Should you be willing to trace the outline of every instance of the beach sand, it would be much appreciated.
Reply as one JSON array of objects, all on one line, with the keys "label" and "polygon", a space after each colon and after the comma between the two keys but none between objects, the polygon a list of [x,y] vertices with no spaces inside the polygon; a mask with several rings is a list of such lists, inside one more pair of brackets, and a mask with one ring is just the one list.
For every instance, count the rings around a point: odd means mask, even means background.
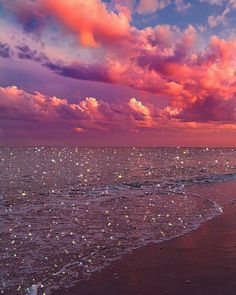
[{"label": "beach sand", "polygon": [[[173,295],[236,295],[236,202],[232,200],[224,207],[224,213],[211,220],[206,222],[197,229],[184,236],[159,244],[151,244],[136,250],[129,254],[123,256],[122,259],[115,262],[105,269],[92,275],[90,279],[79,283],[75,286],[67,290],[58,290],[53,294],[60,295],[139,295],[150,295],[155,294],[160,295],[164,294]],[[218,194],[222,194],[222,190],[217,190]],[[231,189],[231,195],[235,194]]]}]

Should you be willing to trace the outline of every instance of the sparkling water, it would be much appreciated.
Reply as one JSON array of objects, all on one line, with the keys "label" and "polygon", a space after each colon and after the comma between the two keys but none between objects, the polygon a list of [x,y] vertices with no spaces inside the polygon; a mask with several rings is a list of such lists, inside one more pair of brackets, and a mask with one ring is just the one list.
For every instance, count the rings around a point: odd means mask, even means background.
[{"label": "sparkling water", "polygon": [[221,182],[236,179],[236,149],[226,148],[222,149],[196,148],[81,148],[71,147],[59,148],[34,147],[30,148],[0,148],[0,283],[1,294],[49,294],[52,289],[70,286],[79,281],[88,278],[92,273],[101,269],[124,254],[149,243],[155,243],[170,239],[188,232],[196,228],[203,222],[221,213],[221,207],[214,201],[214,197],[208,198],[191,193],[191,185],[200,186],[215,182]]}]

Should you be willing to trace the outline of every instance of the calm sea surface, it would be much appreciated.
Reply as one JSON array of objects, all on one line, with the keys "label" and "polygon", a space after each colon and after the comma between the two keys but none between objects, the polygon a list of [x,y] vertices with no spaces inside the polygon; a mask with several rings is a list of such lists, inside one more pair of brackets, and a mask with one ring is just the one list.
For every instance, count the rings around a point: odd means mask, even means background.
[{"label": "calm sea surface", "polygon": [[87,278],[94,272],[136,248],[153,242],[155,243],[170,239],[188,232],[196,228],[203,222],[222,212],[221,207],[211,199],[191,193],[191,185],[199,186],[236,179],[236,149],[179,148],[39,148],[0,148],[0,290],[2,294],[49,294],[53,288],[65,287]]}]

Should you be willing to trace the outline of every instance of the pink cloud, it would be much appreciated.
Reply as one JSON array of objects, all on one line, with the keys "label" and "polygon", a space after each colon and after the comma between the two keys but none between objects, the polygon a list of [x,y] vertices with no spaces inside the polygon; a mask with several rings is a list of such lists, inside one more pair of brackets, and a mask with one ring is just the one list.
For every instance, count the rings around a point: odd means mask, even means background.
[{"label": "pink cloud", "polygon": [[69,34],[74,35],[82,46],[92,47],[96,47],[102,44],[108,45],[111,43],[118,43],[120,40],[128,38],[130,34],[130,30],[131,12],[129,6],[116,3],[114,4],[115,11],[110,11],[108,5],[100,0],[89,0],[85,1],[81,0],[72,0],[68,1],[64,0],[60,0],[56,1],[52,0],[43,0],[29,1],[17,0],[13,3],[3,0],[3,3],[6,8],[14,13],[22,24],[26,32],[40,34],[49,27],[50,27],[52,19],[60,26],[64,34]]},{"label": "pink cloud", "polygon": [[143,105],[141,101],[139,101],[135,98],[131,98],[128,104],[132,110],[136,112],[136,113],[142,117],[137,120],[138,121],[138,125],[144,127],[152,127],[153,123],[153,122],[150,109],[147,106]]},{"label": "pink cloud", "polygon": [[137,12],[140,14],[148,14],[155,13],[157,10],[162,9],[168,6],[171,2],[171,0],[140,0],[139,4],[137,8]]},{"label": "pink cloud", "polygon": [[[225,100],[219,95],[214,97],[206,96],[201,96],[193,102],[189,102],[184,105],[178,102],[163,109],[158,109],[154,106],[149,104],[145,104],[135,98],[131,98],[128,102],[124,102],[120,104],[109,104],[101,100],[94,98],[88,97],[77,103],[69,103],[67,99],[46,96],[38,92],[34,93],[29,93],[14,86],[10,87],[0,87],[0,119],[10,121],[8,122],[20,121],[24,122],[24,128],[31,129],[31,122],[36,122],[44,125],[49,125],[53,122],[55,128],[63,128],[83,134],[91,130],[110,131],[115,130],[138,131],[144,129],[156,130],[165,129],[170,130],[195,128],[197,123],[210,123],[212,127],[220,122],[224,125],[231,126],[236,120],[236,97]],[[190,124],[191,122],[196,124]]]},{"label": "pink cloud", "polygon": [[226,139],[225,144],[232,144],[235,133],[236,112],[235,99],[222,101],[222,97],[212,98],[206,98],[186,105],[181,109],[170,106],[163,109],[158,109],[153,105],[142,102],[135,98],[122,102],[109,104],[101,100],[93,98],[87,98],[77,103],[70,103],[64,98],[46,96],[41,93],[29,93],[14,86],[12,87],[0,87],[0,103],[1,141],[11,139],[18,143],[23,140],[22,144],[27,144],[25,140],[29,140],[28,144],[66,144],[67,141],[82,144],[137,144],[145,145],[164,144],[187,144],[196,145],[200,143],[197,139],[201,138],[201,143],[210,144],[216,144],[218,137]]},{"label": "pink cloud", "polygon": [[130,12],[127,7],[116,5],[117,13],[108,11],[106,4],[98,0],[89,0],[85,1],[81,0],[74,0],[70,1],[62,0],[55,1],[51,0],[44,0],[44,6],[47,13],[54,16],[65,29],[77,35],[82,45],[92,47],[97,46],[100,42],[104,43],[117,42],[121,39],[127,38],[129,35],[130,24],[129,26],[130,16]]},{"label": "pink cloud", "polygon": [[[43,7],[36,0],[32,9],[41,19],[43,15],[38,12],[39,7],[46,16],[53,16],[66,32],[74,35],[79,38],[82,46],[101,46],[101,53],[93,64],[83,64],[77,61],[69,65],[52,62],[36,52],[28,52],[31,59],[42,64],[52,71],[64,76],[72,78],[98,81],[129,86],[144,92],[153,93],[160,98],[164,97],[168,102],[166,109],[158,110],[151,106],[134,98],[128,102],[123,102],[119,105],[106,103],[94,98],[88,98],[77,104],[71,104],[66,100],[50,97],[46,97],[40,94],[27,94],[18,89],[1,89],[5,96],[1,103],[8,117],[15,116],[32,119],[29,113],[35,114],[34,118],[42,120],[53,118],[60,121],[65,121],[74,128],[80,128],[84,130],[95,128],[106,130],[114,128],[128,129],[141,128],[159,128],[160,124],[169,128],[183,126],[194,126],[194,123],[215,123],[229,124],[235,121],[236,65],[236,39],[225,40],[213,35],[208,42],[203,41],[197,29],[190,25],[184,31],[175,26],[161,25],[140,30],[130,25],[131,16],[129,8],[116,1],[117,12],[110,11],[107,5],[98,0],[82,1],[53,1],[44,1]],[[152,2],[147,2],[153,10]],[[115,41],[117,46],[112,47]]]},{"label": "pink cloud", "polygon": [[[131,129],[135,127],[139,127],[141,120],[146,128],[150,118],[151,114],[148,108],[142,105],[143,104],[134,98],[120,106],[115,104],[110,104],[92,97],[87,97],[83,100],[77,103],[69,103],[67,99],[63,98],[59,98],[54,96],[50,97],[38,92],[33,93],[29,93],[12,85],[11,87],[0,87],[0,120],[19,121],[29,122],[28,128],[30,128],[31,122],[37,122],[43,124],[48,124],[52,122],[58,126],[62,126],[80,133],[83,133],[89,130],[102,130],[123,129]],[[135,114],[143,116],[138,120],[135,116]],[[134,113],[130,113],[130,107]]]},{"label": "pink cloud", "polygon": [[192,5],[188,2],[183,1],[185,0],[140,0],[137,8],[137,12],[140,14],[145,15],[152,14],[167,7],[172,3],[174,2],[176,9],[178,12],[182,12],[190,8],[191,6]]},{"label": "pink cloud", "polygon": [[191,7],[191,4],[188,2],[184,2],[184,0],[175,0],[176,8],[176,10],[181,12],[185,11]]}]

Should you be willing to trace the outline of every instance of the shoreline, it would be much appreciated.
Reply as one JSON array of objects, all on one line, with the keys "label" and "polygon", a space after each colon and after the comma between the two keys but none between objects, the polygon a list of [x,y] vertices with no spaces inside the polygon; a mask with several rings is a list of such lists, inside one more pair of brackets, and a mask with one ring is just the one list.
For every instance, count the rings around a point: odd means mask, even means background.
[{"label": "shoreline", "polygon": [[80,282],[68,289],[55,290],[52,295],[76,295],[80,294],[87,295],[121,295],[125,294],[130,295],[149,295],[156,294],[183,295],[187,294],[204,295],[236,295],[236,289],[236,202],[232,201],[229,204],[224,206],[224,213],[212,219],[205,222],[197,229],[177,238],[161,243],[148,245],[135,250],[131,253],[124,255],[121,259],[114,262],[109,266],[99,272],[92,274],[89,280]]}]

